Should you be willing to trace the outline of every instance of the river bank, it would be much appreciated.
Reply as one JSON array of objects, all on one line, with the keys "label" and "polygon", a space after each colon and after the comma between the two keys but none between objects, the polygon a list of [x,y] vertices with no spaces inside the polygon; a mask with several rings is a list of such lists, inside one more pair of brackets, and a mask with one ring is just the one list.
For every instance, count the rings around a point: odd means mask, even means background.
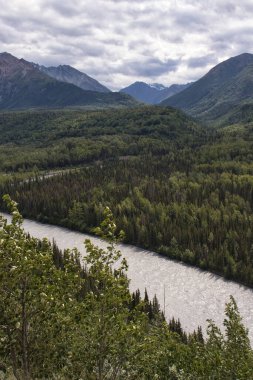
[{"label": "river bank", "polygon": [[[152,297],[156,294],[162,309],[165,307],[165,314],[167,319],[174,317],[180,319],[182,326],[186,331],[191,332],[200,324],[205,331],[207,324],[206,320],[211,318],[221,327],[224,317],[224,311],[225,303],[229,301],[229,296],[233,295],[237,303],[245,325],[248,327],[251,343],[253,343],[253,290],[242,285],[226,280],[219,276],[209,272],[200,270],[168,259],[151,251],[146,250],[123,244],[120,247],[122,254],[127,260],[129,265],[128,276],[130,280],[130,289],[133,291],[139,288],[142,294],[146,288],[150,297]],[[77,247],[81,254],[85,254],[84,240],[88,238],[101,247],[105,247],[106,243],[95,237],[85,234],[69,230],[65,228],[41,223],[25,219],[23,228],[33,236],[39,238],[47,237],[50,240],[54,239],[60,249]],[[11,218],[6,214],[0,213],[6,217]],[[165,306],[164,303],[164,294],[165,296]]]}]

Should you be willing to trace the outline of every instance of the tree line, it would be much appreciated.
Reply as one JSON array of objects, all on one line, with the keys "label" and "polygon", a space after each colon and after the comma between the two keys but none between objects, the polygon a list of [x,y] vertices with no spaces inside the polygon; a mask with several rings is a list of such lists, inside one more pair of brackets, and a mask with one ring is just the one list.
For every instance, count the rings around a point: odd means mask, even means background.
[{"label": "tree line", "polygon": [[46,178],[40,177],[29,180],[3,183],[0,187],[1,193],[9,193],[19,204],[23,215],[44,222],[61,225],[84,232],[91,232],[94,227],[100,223],[104,206],[109,206],[113,211],[118,227],[126,232],[125,242],[154,250],[166,256],[222,274],[231,279],[253,286],[253,177],[249,174],[237,174],[229,172],[218,173],[217,171],[202,172],[198,169],[187,173],[179,171],[171,173],[169,157],[158,158],[148,156],[133,159],[111,161],[79,170]]}]

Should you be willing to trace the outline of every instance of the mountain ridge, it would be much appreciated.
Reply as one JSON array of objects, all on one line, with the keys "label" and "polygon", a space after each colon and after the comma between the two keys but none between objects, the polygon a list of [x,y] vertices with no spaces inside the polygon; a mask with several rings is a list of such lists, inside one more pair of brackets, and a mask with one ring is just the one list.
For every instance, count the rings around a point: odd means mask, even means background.
[{"label": "mountain ridge", "polygon": [[101,107],[122,106],[133,106],[138,103],[128,95],[110,92],[106,93],[90,91],[86,91],[70,83],[59,81],[49,76],[45,73],[39,70],[34,64],[23,59],[18,59],[9,53],[5,52],[0,54],[0,109],[18,109],[43,107],[47,108],[81,106]]},{"label": "mountain ridge", "polygon": [[157,104],[169,97],[187,88],[191,84],[174,84],[168,87],[167,87],[162,84],[157,83],[149,84],[139,81],[137,81],[126,87],[120,90],[121,93],[127,94],[133,97],[137,100],[149,104]]},{"label": "mountain ridge", "polygon": [[55,67],[53,66],[48,67],[41,65],[37,65],[40,71],[41,71],[53,78],[60,81],[68,83],[73,84],[82,89],[88,91],[104,92],[105,93],[112,92],[108,88],[103,85],[93,78],[69,65],[59,65]]},{"label": "mountain ridge", "polygon": [[200,79],[181,92],[159,103],[163,106],[169,105],[180,109],[186,112],[191,116],[199,118],[204,121],[212,122],[217,120],[225,115],[231,107],[241,104],[245,101],[253,102],[253,89],[252,74],[253,58],[253,54],[248,53],[244,53],[238,56],[232,57],[225,61],[220,63],[214,67]]}]

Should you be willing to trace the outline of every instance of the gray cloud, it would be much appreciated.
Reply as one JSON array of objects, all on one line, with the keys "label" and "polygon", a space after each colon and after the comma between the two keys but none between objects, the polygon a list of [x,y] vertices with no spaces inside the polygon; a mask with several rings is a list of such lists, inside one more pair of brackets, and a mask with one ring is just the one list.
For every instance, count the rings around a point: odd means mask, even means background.
[{"label": "gray cloud", "polygon": [[0,0],[1,11],[0,16],[1,29],[0,44],[0,51],[7,51],[19,57],[46,65],[69,64],[101,81],[105,85],[113,89],[118,89],[138,80],[150,82],[160,82],[168,85],[174,83],[183,83],[197,79],[203,75],[215,64],[227,58],[247,51],[252,53],[253,33],[252,21],[253,11],[252,0],[241,0],[239,4],[232,0],[138,0],[73,0],[67,3],[60,0],[13,0],[9,2]]},{"label": "gray cloud", "polygon": [[206,25],[206,21],[202,14],[200,13],[196,13],[194,9],[187,10],[179,9],[174,13],[173,21],[177,26],[189,29],[193,29],[195,31],[201,31],[205,30]]},{"label": "gray cloud", "polygon": [[75,16],[77,14],[78,10],[77,3],[75,8],[74,6],[73,8],[73,2],[70,3],[72,4],[69,4],[57,1],[45,1],[43,5],[42,3],[42,8],[43,6],[44,10],[50,8],[62,16],[67,18]]},{"label": "gray cloud", "polygon": [[161,75],[165,73],[169,73],[175,71],[179,63],[179,60],[167,59],[169,60],[164,61],[164,62],[159,59],[153,58],[149,58],[142,62],[136,61],[138,62],[129,62],[126,68],[123,64],[119,70],[122,74],[126,71],[129,75],[132,75],[144,77],[156,77]]},{"label": "gray cloud", "polygon": [[206,56],[190,58],[186,61],[187,65],[189,69],[194,68],[204,68],[211,64],[215,65],[217,62],[217,57],[216,57],[212,55],[206,55]]}]

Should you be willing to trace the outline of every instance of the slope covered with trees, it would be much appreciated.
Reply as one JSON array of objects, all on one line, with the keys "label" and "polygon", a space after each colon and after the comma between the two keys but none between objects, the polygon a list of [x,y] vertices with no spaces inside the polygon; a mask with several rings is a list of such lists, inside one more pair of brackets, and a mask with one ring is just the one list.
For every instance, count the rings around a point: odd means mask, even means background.
[{"label": "slope covered with trees", "polygon": [[253,100],[253,84],[252,80],[253,62],[253,55],[245,53],[229,59],[219,64],[210,70],[207,74],[197,81],[181,92],[163,101],[161,105],[169,105],[183,110],[189,114],[203,121],[211,123],[215,122],[218,123],[235,107],[246,104],[252,104]]},{"label": "slope covered with trees", "polygon": [[0,114],[0,171],[23,171],[30,170],[36,167],[40,169],[48,169],[85,164],[100,160],[130,155],[132,156],[147,153],[163,154],[174,151],[177,147],[194,142],[197,136],[201,137],[204,133],[198,125],[181,112],[171,108],[163,109],[156,107],[140,107],[133,109],[97,112],[91,111],[87,112],[79,111],[48,111],[4,113]]},{"label": "slope covered with trees", "polygon": [[[1,126],[3,144],[0,151],[2,169],[33,170],[34,166],[45,169],[61,168],[57,175],[45,178],[41,174],[23,182],[19,176],[14,182],[3,175],[0,193],[8,193],[19,203],[24,216],[89,232],[101,219],[101,211],[106,204],[112,209],[118,224],[126,233],[126,241],[143,247],[152,249],[170,257],[220,273],[231,279],[253,286],[253,203],[252,190],[253,180],[252,149],[253,133],[252,124],[236,125],[220,129],[203,129],[180,112],[172,109],[162,109],[154,107],[144,107],[130,111],[98,113],[25,113],[19,117],[20,124],[16,123],[17,114],[7,114]],[[9,144],[15,145],[15,155],[10,154]],[[72,167],[78,164],[86,167],[75,171]],[[9,160],[2,154],[9,151]],[[16,135],[10,133],[11,128],[16,131]],[[67,164],[69,170],[63,171]]]},{"label": "slope covered with trees", "polygon": [[[77,251],[65,251],[63,255],[45,239],[40,241],[25,234],[22,228],[22,219],[13,201],[4,197],[12,211],[12,221],[9,225],[4,218],[0,219],[0,371],[8,376],[15,375],[16,380],[54,379],[93,380],[112,379],[116,380],[153,379],[163,380],[228,379],[249,380],[253,370],[253,354],[246,331],[243,325],[235,302],[232,297],[226,306],[224,324],[224,333],[210,320],[205,342],[200,334],[193,334],[185,340],[179,333],[171,331],[175,321],[168,325],[164,322],[157,304],[153,303],[153,315],[151,319],[147,311],[147,301],[130,296],[126,274],[127,264],[121,257],[115,245],[118,238],[110,210],[106,208],[103,221],[96,232],[109,243],[107,249],[100,249],[92,244],[89,239],[85,242],[87,253],[84,261],[89,267],[85,270],[81,270]],[[118,262],[117,269],[111,267]]]}]

